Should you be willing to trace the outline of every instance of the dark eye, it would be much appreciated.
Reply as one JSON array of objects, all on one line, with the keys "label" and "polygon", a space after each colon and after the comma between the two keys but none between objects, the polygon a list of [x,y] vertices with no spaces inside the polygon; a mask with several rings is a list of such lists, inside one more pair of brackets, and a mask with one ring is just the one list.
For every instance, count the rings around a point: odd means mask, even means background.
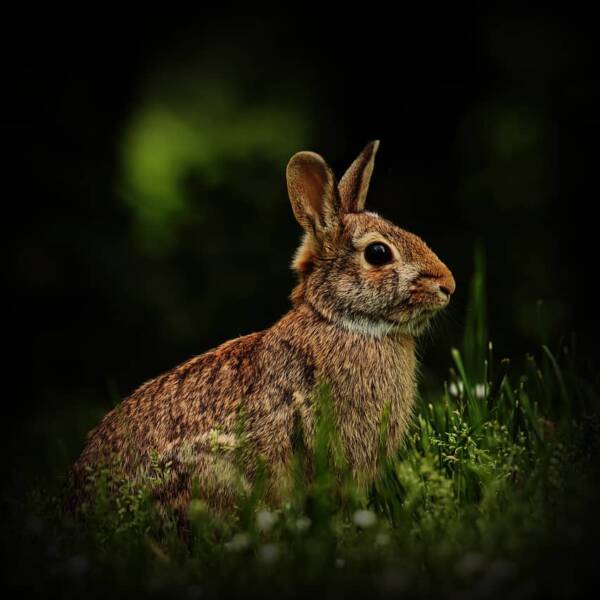
[{"label": "dark eye", "polygon": [[364,252],[365,258],[369,264],[376,266],[381,266],[392,261],[392,253],[389,247],[385,244],[377,242],[367,246]]}]

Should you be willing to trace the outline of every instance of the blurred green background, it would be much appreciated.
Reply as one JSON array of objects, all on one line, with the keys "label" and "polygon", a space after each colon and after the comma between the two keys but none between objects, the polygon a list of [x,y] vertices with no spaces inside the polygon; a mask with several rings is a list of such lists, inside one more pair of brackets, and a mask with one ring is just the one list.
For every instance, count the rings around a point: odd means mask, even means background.
[{"label": "blurred green background", "polygon": [[[477,15],[451,22],[366,16],[350,24],[298,12],[293,18],[220,17],[173,14],[78,22],[29,22],[3,43],[11,78],[3,120],[6,144],[16,165],[8,170],[9,190],[4,202],[17,214],[5,220],[12,268],[9,296],[17,305],[7,318],[19,330],[13,349],[18,394],[5,400],[15,418],[5,421],[12,435],[20,436],[23,422],[40,435],[71,418],[73,431],[84,431],[103,412],[145,380],[229,338],[269,326],[287,310],[294,279],[288,265],[301,236],[289,206],[284,177],[286,161],[296,150],[311,149],[327,157],[339,177],[369,139],[382,140],[367,206],[424,238],[454,272],[458,287],[455,302],[422,345],[423,386],[440,379],[449,363],[449,346],[460,343],[476,242],[486,250],[489,332],[501,356],[519,354],[542,340],[554,342],[576,330],[583,355],[594,353],[596,325],[594,310],[595,245],[591,205],[595,198],[596,138],[590,134],[598,119],[597,50],[592,22],[555,13],[535,19]],[[91,406],[98,407],[93,417],[78,418]],[[67,463],[75,450],[64,449]],[[20,452],[36,453],[36,445]]]}]

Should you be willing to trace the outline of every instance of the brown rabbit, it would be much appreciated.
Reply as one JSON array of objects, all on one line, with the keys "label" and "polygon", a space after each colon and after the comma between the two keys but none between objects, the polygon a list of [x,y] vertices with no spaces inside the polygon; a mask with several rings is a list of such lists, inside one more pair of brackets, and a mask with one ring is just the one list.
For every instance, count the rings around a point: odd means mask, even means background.
[{"label": "brown rabbit", "polygon": [[158,461],[169,468],[156,493],[161,504],[184,510],[191,497],[192,483],[196,479],[201,495],[213,509],[224,510],[233,506],[240,479],[232,458],[239,440],[239,416],[243,414],[244,447],[253,449],[241,458],[244,480],[252,482],[258,453],[274,473],[284,472],[292,453],[293,433],[299,422],[305,444],[310,448],[313,425],[313,393],[318,381],[328,382],[331,392],[335,420],[346,457],[359,482],[373,476],[380,446],[379,435],[385,405],[389,407],[388,453],[397,448],[409,423],[415,397],[416,377],[415,339],[435,313],[446,306],[456,286],[452,274],[422,240],[374,214],[363,210],[379,141],[369,142],[338,184],[324,158],[312,152],[298,152],[287,165],[287,185],[294,215],[304,230],[304,237],[292,263],[299,281],[291,296],[293,308],[269,329],[229,341],[142,385],[106,416],[88,436],[88,443],[73,468],[74,482],[82,495],[90,470],[112,459],[120,475],[134,481],[150,473]]}]

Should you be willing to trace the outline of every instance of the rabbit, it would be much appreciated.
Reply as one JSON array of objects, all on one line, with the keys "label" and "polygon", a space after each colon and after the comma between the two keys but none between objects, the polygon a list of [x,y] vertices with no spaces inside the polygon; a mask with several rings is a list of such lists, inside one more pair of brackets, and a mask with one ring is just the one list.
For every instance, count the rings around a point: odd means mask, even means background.
[{"label": "rabbit", "polygon": [[[297,284],[291,294],[291,310],[269,329],[230,340],[143,384],[111,412],[88,435],[87,444],[72,469],[73,481],[81,499],[91,471],[109,461],[120,475],[131,481],[141,480],[155,469],[158,460],[167,473],[155,490],[158,503],[185,512],[195,488],[209,508],[226,512],[235,507],[240,487],[249,487],[256,476],[257,455],[273,474],[284,473],[294,451],[294,432],[299,430],[306,446],[311,448],[314,429],[314,396],[320,381],[328,383],[336,427],[348,463],[357,481],[367,481],[374,476],[381,446],[380,437],[384,408],[388,406],[385,451],[392,454],[398,448],[410,422],[415,400],[417,363],[415,341],[433,316],[447,305],[456,287],[452,272],[421,239],[364,208],[379,141],[368,143],[338,183],[331,169],[321,155],[303,150],[290,158],[286,171],[288,193],[294,216],[305,233],[291,264],[297,275]],[[239,446],[239,414],[243,414],[242,478],[233,458]]]}]

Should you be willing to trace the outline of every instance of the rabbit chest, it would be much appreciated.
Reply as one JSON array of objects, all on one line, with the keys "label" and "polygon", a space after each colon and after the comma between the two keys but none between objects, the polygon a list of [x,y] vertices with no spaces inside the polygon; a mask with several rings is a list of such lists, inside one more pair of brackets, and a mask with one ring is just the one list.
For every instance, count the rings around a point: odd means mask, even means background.
[{"label": "rabbit chest", "polygon": [[[268,351],[272,368],[281,368],[281,386],[289,391],[278,394],[291,400],[285,406],[288,412],[300,416],[309,446],[314,430],[314,389],[318,382],[325,383],[331,393],[337,428],[349,464],[358,472],[370,473],[375,469],[383,440],[386,452],[390,453],[397,448],[408,426],[413,408],[416,388],[416,363],[414,338],[400,334],[374,335],[364,331],[347,328],[307,313],[300,318],[296,316],[288,321],[284,318],[274,332],[273,347]],[[289,424],[292,418],[290,414],[284,419],[285,407],[280,418]],[[267,337],[265,344],[270,345]]]}]

